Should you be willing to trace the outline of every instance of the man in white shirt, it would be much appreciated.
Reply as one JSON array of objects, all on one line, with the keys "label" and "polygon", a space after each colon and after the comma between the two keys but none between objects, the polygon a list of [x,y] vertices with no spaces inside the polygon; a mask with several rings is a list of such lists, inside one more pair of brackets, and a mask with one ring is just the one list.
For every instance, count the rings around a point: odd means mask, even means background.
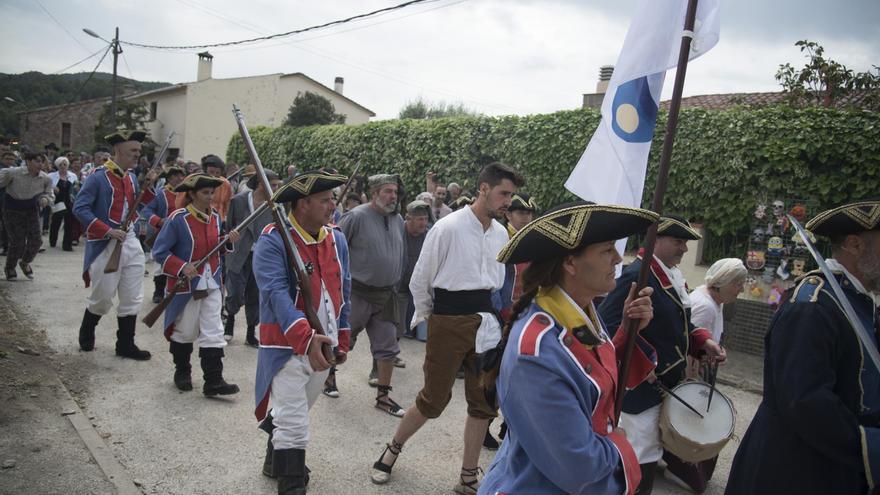
[{"label": "man in white shirt", "polygon": [[389,482],[391,470],[405,442],[431,418],[438,418],[449,401],[457,370],[464,362],[465,374],[465,391],[468,404],[468,416],[465,423],[463,460],[459,484],[454,488],[457,494],[474,495],[478,487],[479,453],[490,419],[496,416],[495,409],[488,404],[479,381],[477,343],[479,332],[481,341],[487,333],[500,335],[500,326],[492,313],[491,292],[502,288],[506,268],[495,259],[508,240],[507,230],[497,221],[504,216],[518,187],[524,184],[522,176],[511,167],[496,162],[483,168],[477,181],[479,194],[474,204],[452,213],[437,222],[428,233],[409,285],[415,308],[412,327],[427,319],[429,328],[424,369],[425,383],[416,400],[416,404],[407,410],[390,443],[373,467],[372,479],[377,485]]}]

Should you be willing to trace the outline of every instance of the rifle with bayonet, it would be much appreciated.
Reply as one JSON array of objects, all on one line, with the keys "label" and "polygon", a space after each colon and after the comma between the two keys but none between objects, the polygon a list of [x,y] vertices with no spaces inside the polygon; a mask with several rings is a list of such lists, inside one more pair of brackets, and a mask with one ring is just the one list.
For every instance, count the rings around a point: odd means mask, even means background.
[{"label": "rifle with bayonet", "polygon": [[348,191],[355,177],[361,166],[361,162],[359,160],[351,175],[341,191],[338,197],[335,205],[338,210],[340,204],[344,204],[345,198]]},{"label": "rifle with bayonet", "polygon": [[[134,219],[137,214],[137,210],[146,192],[153,184],[154,180],[147,180],[145,184],[141,187],[140,192],[133,205],[129,205],[129,210],[120,228],[123,232],[127,233]],[[104,269],[104,273],[113,273],[118,271],[123,242],[117,240],[114,245],[113,250]],[[157,169],[161,164],[164,157],[168,150],[175,133],[172,131],[167,137],[161,151],[157,154],[150,169]]]},{"label": "rifle with bayonet", "polygon": [[[299,288],[299,293],[303,303],[303,311],[311,328],[319,335],[326,335],[322,325],[313,306],[314,297],[310,281],[311,276],[307,270],[290,233],[290,229],[286,220],[283,206],[275,203],[272,195],[269,193],[265,204],[272,210],[274,224],[280,235],[284,245],[287,257],[287,266],[293,266]],[[233,104],[233,111],[243,142],[262,184],[267,192],[273,191],[244,121],[243,115],[237,105]],[[335,364],[335,357],[329,344],[322,344],[322,354],[329,364]]]}]

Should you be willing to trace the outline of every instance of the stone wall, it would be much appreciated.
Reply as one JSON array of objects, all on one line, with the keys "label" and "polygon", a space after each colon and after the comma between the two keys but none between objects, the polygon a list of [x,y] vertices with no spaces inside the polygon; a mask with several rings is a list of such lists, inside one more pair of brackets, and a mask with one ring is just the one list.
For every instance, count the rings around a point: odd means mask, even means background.
[{"label": "stone wall", "polygon": [[[108,97],[69,104],[47,107],[20,113],[21,142],[28,145],[37,150],[42,150],[45,145],[53,143],[61,149],[70,149],[76,151],[93,151],[95,147],[94,136],[94,130],[103,106],[110,101]],[[62,143],[62,128],[65,123],[70,123],[70,143]]]}]

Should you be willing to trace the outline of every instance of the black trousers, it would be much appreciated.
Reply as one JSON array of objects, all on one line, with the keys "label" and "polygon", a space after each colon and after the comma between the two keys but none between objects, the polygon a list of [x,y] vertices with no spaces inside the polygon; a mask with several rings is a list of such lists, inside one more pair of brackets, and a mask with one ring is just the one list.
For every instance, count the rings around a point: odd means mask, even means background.
[{"label": "black trousers", "polygon": [[56,247],[59,230],[63,222],[62,249],[72,249],[72,238],[73,216],[70,208],[69,207],[62,211],[53,213],[51,217],[49,240],[50,247]]}]

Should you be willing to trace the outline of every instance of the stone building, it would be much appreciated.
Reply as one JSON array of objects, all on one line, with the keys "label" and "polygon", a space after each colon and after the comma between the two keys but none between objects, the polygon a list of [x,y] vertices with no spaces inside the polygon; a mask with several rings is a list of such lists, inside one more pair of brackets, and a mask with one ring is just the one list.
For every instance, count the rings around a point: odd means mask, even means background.
[{"label": "stone building", "polygon": [[110,97],[104,97],[67,104],[43,107],[29,110],[20,113],[21,142],[41,151],[46,144],[53,143],[62,150],[89,151],[94,149],[94,133],[97,122],[103,107],[110,102]]}]

